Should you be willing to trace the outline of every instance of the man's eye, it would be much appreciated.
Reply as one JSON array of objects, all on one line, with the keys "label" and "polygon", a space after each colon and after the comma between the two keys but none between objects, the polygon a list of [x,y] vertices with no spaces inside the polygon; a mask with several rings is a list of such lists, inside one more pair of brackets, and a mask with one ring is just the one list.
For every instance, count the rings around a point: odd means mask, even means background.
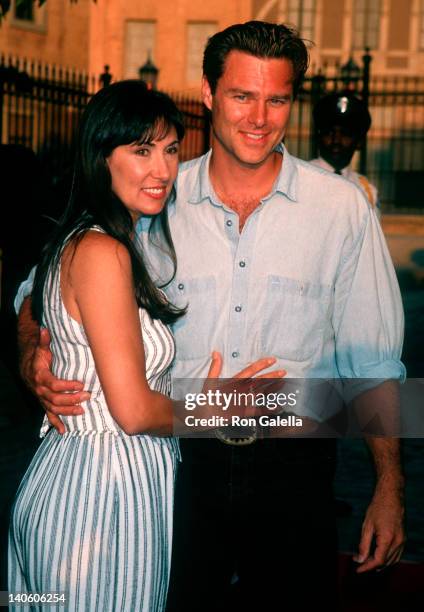
[{"label": "man's eye", "polygon": [[235,99],[240,100],[238,101],[242,101],[242,102],[247,100],[247,96],[243,94],[237,94],[236,96],[235,94]]},{"label": "man's eye", "polygon": [[287,101],[287,100],[279,98],[274,98],[270,100],[270,103],[274,106],[279,106],[284,105]]}]

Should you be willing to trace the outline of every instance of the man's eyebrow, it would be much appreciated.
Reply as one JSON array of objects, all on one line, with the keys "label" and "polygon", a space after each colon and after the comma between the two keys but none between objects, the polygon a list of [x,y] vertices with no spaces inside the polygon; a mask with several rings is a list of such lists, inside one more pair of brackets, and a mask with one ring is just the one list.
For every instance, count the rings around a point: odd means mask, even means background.
[{"label": "man's eyebrow", "polygon": [[250,91],[251,90],[246,90],[239,88],[231,88],[227,89],[228,94],[229,93],[240,93],[246,95],[254,95],[254,92]]},{"label": "man's eyebrow", "polygon": [[293,97],[293,93],[287,93],[285,94],[280,93],[276,94],[270,94],[272,95],[268,96],[268,100],[291,100]]},{"label": "man's eyebrow", "polygon": [[[256,95],[256,92],[239,88],[230,88],[226,90],[226,92],[231,94],[235,93],[240,94],[253,96]],[[274,93],[268,96],[269,99],[276,98],[286,99],[290,99],[292,96],[292,92],[287,93],[279,92],[278,93]]]},{"label": "man's eyebrow", "polygon": [[291,92],[289,93],[275,93],[270,95],[269,98],[275,98],[284,99],[288,99],[292,97],[292,93]]}]

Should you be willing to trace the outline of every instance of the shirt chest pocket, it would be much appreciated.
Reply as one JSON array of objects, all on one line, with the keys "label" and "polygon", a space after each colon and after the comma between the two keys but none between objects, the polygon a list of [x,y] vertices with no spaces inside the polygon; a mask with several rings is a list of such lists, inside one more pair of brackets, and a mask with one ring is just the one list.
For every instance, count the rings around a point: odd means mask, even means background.
[{"label": "shirt chest pocket", "polygon": [[193,278],[180,278],[173,283],[172,288],[168,289],[167,293],[172,303],[180,307],[187,306],[187,313],[172,326],[176,344],[176,354],[178,359],[183,360],[202,358],[211,354],[213,348],[212,343],[212,337],[217,317],[216,294],[216,281],[213,276]]},{"label": "shirt chest pocket", "polygon": [[333,292],[330,286],[285,277],[270,275],[268,279],[261,337],[262,350],[264,354],[295,361],[303,361],[315,354],[322,342],[325,329],[328,325]]}]

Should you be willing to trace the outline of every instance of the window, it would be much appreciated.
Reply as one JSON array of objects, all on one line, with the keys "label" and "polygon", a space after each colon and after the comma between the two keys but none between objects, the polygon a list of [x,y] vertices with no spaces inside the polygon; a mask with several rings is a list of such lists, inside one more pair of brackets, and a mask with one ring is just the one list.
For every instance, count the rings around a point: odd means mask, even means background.
[{"label": "window", "polygon": [[187,83],[192,84],[200,84],[202,72],[203,53],[208,38],[214,34],[217,30],[217,24],[214,22],[203,22],[201,23],[188,23],[187,28],[187,53],[186,76]]},{"label": "window", "polygon": [[379,43],[380,20],[381,14],[381,0],[353,0],[353,48],[362,50],[368,47],[371,49],[378,49]]},{"label": "window", "polygon": [[287,11],[286,9],[287,22],[296,26],[303,38],[310,40],[314,40],[315,28],[316,0],[287,0]]},{"label": "window", "polygon": [[154,21],[131,21],[126,21],[125,28],[125,43],[124,66],[124,78],[139,78],[139,70],[146,62],[149,56],[154,62],[155,46],[156,24]]},{"label": "window", "polygon": [[11,11],[11,26],[43,33],[46,32],[46,5],[40,6],[36,3],[34,4],[33,0],[12,0]]},{"label": "window", "polygon": [[34,19],[33,0],[20,0],[18,3],[18,0],[15,0],[14,15],[15,19],[29,21],[33,23]]}]

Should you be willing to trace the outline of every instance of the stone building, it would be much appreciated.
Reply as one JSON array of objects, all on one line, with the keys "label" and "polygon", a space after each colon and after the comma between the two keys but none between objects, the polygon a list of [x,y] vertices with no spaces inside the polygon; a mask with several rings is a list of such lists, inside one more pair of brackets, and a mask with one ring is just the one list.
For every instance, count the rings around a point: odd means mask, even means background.
[{"label": "stone building", "polygon": [[60,65],[74,67],[99,76],[105,64],[110,65],[114,79],[137,77],[140,66],[146,62],[149,52],[159,70],[159,87],[167,90],[194,94],[198,92],[201,68],[202,50],[208,36],[232,23],[255,19],[288,22],[296,25],[304,37],[316,43],[311,49],[312,65],[319,66],[345,62],[352,53],[357,62],[367,45],[373,54],[373,74],[419,75],[424,73],[424,0],[309,0],[205,0],[198,2],[191,0],[88,0],[48,0],[43,7],[37,8],[28,0],[17,8],[13,0],[11,11],[0,27],[0,51]]}]

